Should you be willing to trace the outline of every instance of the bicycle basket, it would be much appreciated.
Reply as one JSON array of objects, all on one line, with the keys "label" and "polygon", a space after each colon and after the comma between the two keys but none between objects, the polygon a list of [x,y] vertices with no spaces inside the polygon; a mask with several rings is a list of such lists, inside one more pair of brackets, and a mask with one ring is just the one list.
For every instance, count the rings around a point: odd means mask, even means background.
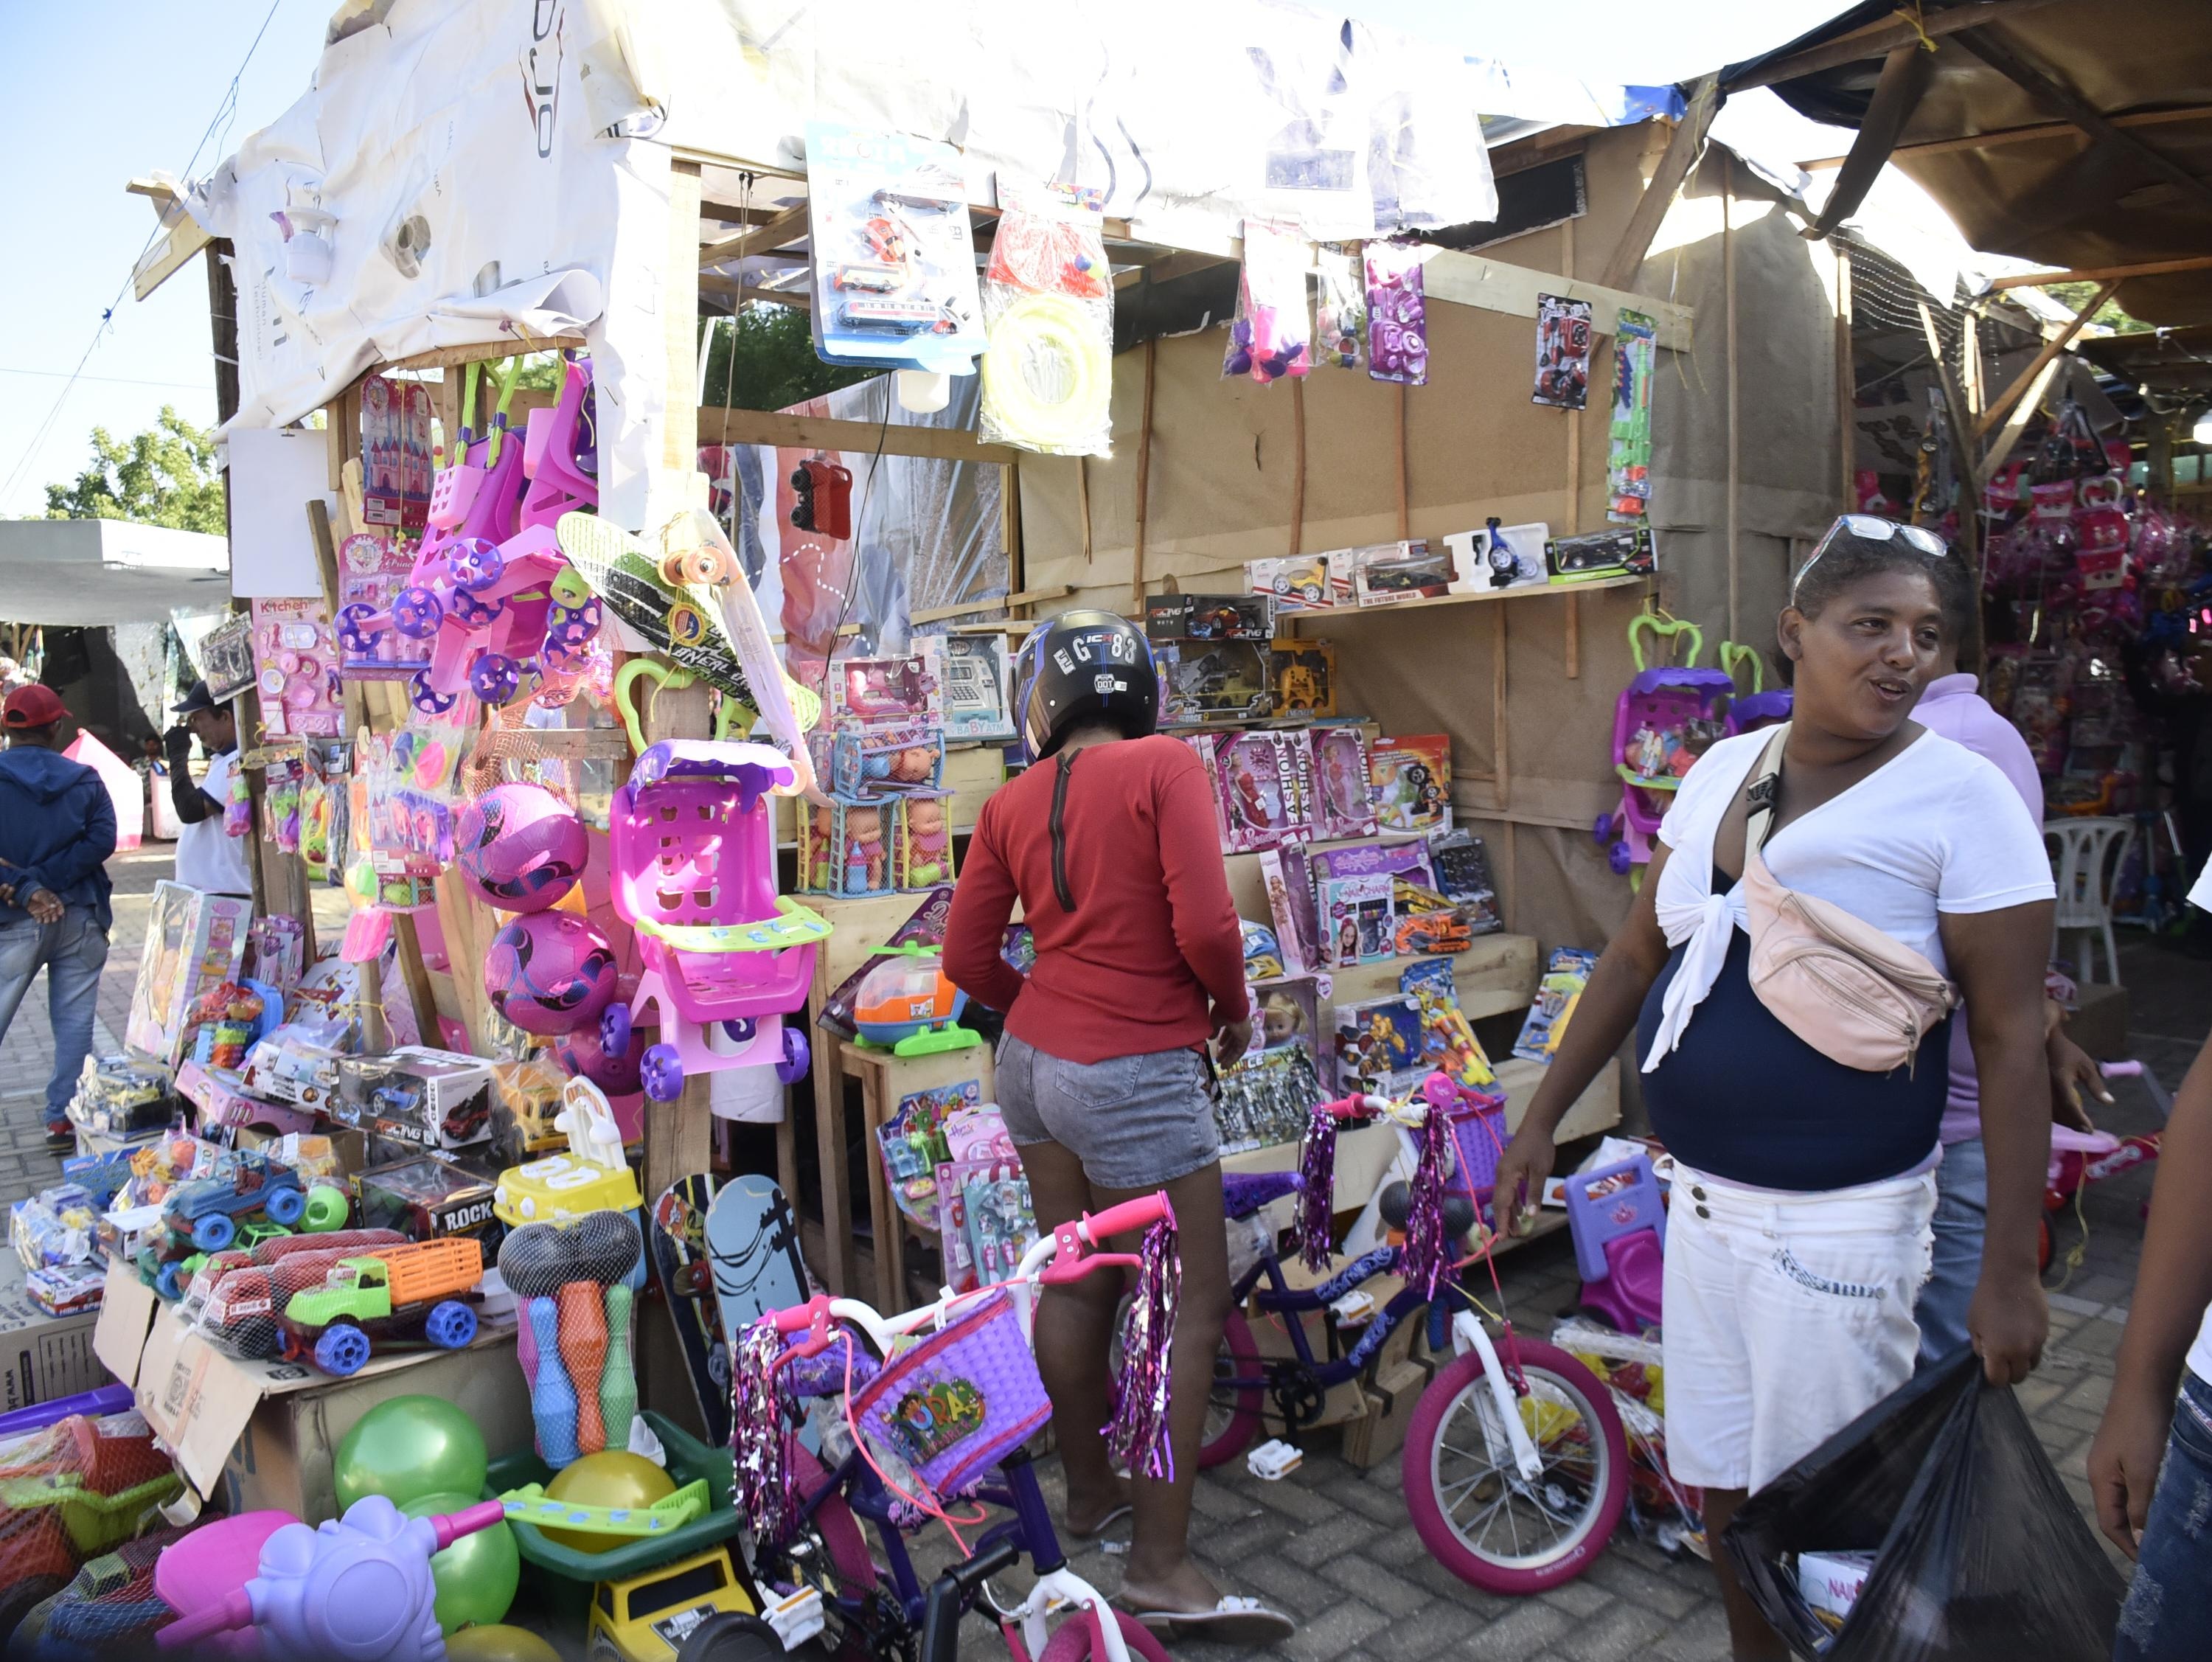
[{"label": "bicycle basket", "polygon": [[860,1428],[878,1446],[895,1452],[939,1498],[960,1495],[981,1480],[992,1466],[1036,1434],[1049,1418],[1050,1406],[1011,1295],[1001,1290],[980,1300],[957,1318],[886,1361],[866,1385],[854,1391],[851,1405]]},{"label": "bicycle basket", "polygon": [[1454,1169],[1446,1179],[1446,1191],[1464,1196],[1480,1205],[1494,1186],[1496,1168],[1508,1133],[1504,1123],[1504,1103],[1501,1098],[1493,1104],[1462,1105],[1449,1110],[1446,1116],[1455,1162]]}]

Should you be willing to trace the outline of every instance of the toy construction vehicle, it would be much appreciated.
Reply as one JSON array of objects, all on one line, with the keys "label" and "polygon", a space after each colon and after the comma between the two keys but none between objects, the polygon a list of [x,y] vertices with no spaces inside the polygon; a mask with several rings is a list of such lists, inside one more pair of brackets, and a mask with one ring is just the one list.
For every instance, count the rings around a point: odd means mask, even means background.
[{"label": "toy construction vehicle", "polygon": [[766,1622],[757,1622],[756,1608],[725,1547],[718,1546],[707,1552],[653,1568],[629,1579],[598,1584],[589,1622],[591,1662],[672,1662],[695,1629],[723,1613],[756,1620],[764,1654],[775,1654],[782,1642]]},{"label": "toy construction vehicle", "polygon": [[1441,894],[1401,879],[1394,879],[1394,899],[1398,918],[1395,947],[1401,955],[1431,954],[1453,955],[1473,948],[1473,928],[1461,909]]},{"label": "toy construction vehicle", "polygon": [[259,1213],[272,1223],[288,1227],[299,1224],[307,1208],[307,1196],[299,1176],[292,1169],[255,1153],[238,1153],[228,1174],[191,1180],[179,1186],[164,1202],[163,1218],[173,1243],[186,1242],[204,1252],[216,1252],[232,1245],[240,1221]]},{"label": "toy construction vehicle", "polygon": [[482,1243],[473,1238],[442,1239],[380,1249],[342,1259],[328,1269],[323,1287],[297,1293],[286,1305],[279,1320],[286,1357],[311,1356],[318,1367],[336,1376],[350,1375],[368,1361],[375,1340],[394,1348],[462,1348],[474,1339],[479,1323],[471,1304],[483,1274]]}]

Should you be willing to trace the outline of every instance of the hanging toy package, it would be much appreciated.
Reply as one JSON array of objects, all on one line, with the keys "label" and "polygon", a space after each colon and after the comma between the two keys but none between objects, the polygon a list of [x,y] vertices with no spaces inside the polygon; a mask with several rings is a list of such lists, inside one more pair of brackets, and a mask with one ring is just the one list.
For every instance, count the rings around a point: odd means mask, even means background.
[{"label": "hanging toy package", "polygon": [[1001,179],[1001,216],[995,232],[981,299],[988,344],[982,362],[981,438],[1045,454],[1109,455],[1113,306],[1110,271],[1103,241],[1102,196],[1096,189],[1033,186]]},{"label": "hanging toy package", "polygon": [[970,374],[985,344],[960,152],[954,147],[897,134],[814,121],[807,128],[810,227],[815,284],[811,314],[817,354],[832,363],[957,374]]},{"label": "hanging toy package", "polygon": [[1237,308],[1222,370],[1224,379],[1248,374],[1262,385],[1286,376],[1303,377],[1310,371],[1310,326],[1305,283],[1306,245],[1291,228],[1249,218],[1244,223],[1244,251]]},{"label": "hanging toy package", "polygon": [[1399,242],[1376,242],[1367,245],[1364,261],[1368,319],[1369,374],[1373,380],[1418,386],[1425,384],[1427,359],[1425,291],[1422,263],[1426,250],[1415,244]]},{"label": "hanging toy package", "polygon": [[1320,244],[1316,253],[1318,288],[1313,339],[1315,361],[1323,366],[1357,370],[1366,362],[1367,306],[1361,252],[1355,243]]}]

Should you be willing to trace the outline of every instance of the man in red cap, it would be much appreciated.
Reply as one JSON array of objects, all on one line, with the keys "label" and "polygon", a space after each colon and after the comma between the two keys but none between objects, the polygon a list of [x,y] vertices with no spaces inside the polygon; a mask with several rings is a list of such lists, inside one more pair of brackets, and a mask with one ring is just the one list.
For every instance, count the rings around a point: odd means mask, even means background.
[{"label": "man in red cap", "polygon": [[56,1065],[46,1091],[46,1116],[49,1145],[67,1150],[75,1141],[65,1111],[92,1041],[95,1002],[112,922],[110,882],[103,867],[117,843],[112,801],[97,771],[56,752],[66,708],[50,687],[30,684],[7,693],[0,715],[9,747],[0,754],[0,1038],[3,1038],[41,965],[46,968]]}]

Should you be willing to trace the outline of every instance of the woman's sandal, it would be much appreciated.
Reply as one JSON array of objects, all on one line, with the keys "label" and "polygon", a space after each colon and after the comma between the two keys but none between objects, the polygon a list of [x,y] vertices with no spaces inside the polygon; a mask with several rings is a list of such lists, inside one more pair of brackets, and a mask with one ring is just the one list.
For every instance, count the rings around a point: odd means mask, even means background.
[{"label": "woman's sandal", "polygon": [[1130,1612],[1147,1629],[1168,1638],[1194,1638],[1235,1646],[1257,1647],[1278,1643],[1294,1635],[1297,1624],[1289,1617],[1262,1604],[1257,1598],[1238,1595],[1223,1595],[1212,1610],[1195,1612],[1136,1610]]}]

